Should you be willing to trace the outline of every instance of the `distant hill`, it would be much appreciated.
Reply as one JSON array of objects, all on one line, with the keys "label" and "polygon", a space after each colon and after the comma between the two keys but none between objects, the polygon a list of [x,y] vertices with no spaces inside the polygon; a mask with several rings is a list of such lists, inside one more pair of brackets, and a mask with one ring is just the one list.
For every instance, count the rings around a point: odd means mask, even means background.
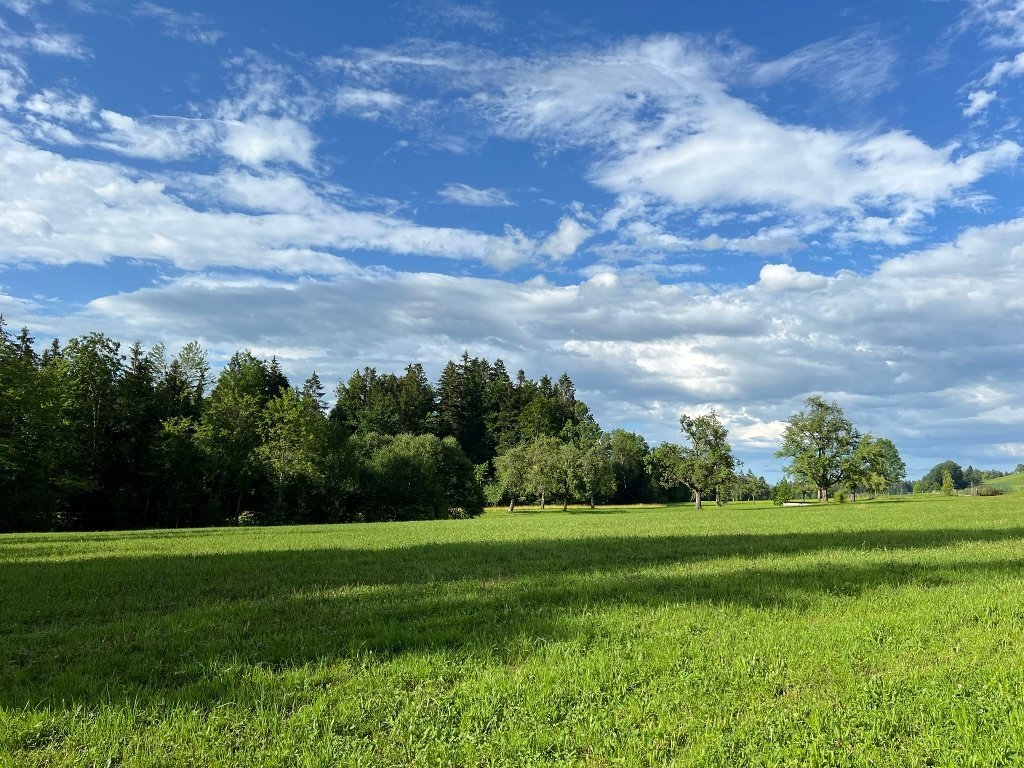
[{"label": "distant hill", "polygon": [[1024,487],[1024,473],[1016,473],[997,478],[993,478],[985,481],[984,485],[999,487],[1007,491],[1012,491],[1019,490]]}]

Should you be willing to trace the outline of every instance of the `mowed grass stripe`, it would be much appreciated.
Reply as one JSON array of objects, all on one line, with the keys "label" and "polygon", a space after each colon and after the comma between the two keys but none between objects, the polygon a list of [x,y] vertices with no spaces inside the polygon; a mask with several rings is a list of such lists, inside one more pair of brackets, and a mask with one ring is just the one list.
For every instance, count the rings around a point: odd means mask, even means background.
[{"label": "mowed grass stripe", "polygon": [[0,537],[0,764],[23,765],[663,765],[999,765],[1024,761],[1024,509],[1018,496],[989,498],[936,498],[797,508],[744,504],[695,511],[687,507],[487,515],[477,520],[371,525]]}]

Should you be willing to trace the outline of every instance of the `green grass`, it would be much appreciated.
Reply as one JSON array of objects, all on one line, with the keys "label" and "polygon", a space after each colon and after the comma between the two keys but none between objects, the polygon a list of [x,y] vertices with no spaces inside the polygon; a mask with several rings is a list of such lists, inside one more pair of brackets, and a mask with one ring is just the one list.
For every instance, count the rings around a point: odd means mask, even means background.
[{"label": "green grass", "polygon": [[442,765],[756,765],[991,766],[1024,764],[1024,501],[1010,495],[990,498],[946,497],[781,509],[767,504],[536,513],[489,513],[478,520],[342,526],[0,536],[0,765],[281,765],[338,766]]},{"label": "green grass", "polygon": [[993,478],[985,481],[984,485],[994,486],[1002,488],[1008,492],[1020,490],[1024,485],[1024,474],[1012,474],[997,478]]}]

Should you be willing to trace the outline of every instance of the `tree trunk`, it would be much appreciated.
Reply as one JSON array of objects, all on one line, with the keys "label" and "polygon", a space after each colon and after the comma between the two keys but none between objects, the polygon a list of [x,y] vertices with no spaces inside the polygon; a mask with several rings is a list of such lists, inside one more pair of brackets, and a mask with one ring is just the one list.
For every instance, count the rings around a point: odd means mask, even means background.
[{"label": "tree trunk", "polygon": [[594,509],[595,507],[595,499],[593,494],[591,494],[590,499],[590,509]]},{"label": "tree trunk", "polygon": [[701,496],[701,491],[695,491],[695,509],[702,509]]},{"label": "tree trunk", "polygon": [[508,510],[509,514],[514,513],[515,507],[515,499],[513,496],[510,501],[509,507]]},{"label": "tree trunk", "polygon": [[563,494],[563,503],[562,510],[563,512],[567,511],[568,497],[566,493],[564,496]]},{"label": "tree trunk", "polygon": [[540,494],[540,506],[541,510],[545,510],[545,494],[543,490]]}]

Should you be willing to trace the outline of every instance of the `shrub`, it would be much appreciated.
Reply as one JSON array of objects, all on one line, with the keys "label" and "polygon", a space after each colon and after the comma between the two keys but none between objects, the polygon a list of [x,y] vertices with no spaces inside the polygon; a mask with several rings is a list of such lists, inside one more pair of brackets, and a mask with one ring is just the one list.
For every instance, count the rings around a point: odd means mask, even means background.
[{"label": "shrub", "polygon": [[982,485],[976,489],[976,495],[981,496],[995,496],[1002,495],[1006,493],[1005,489],[996,486]]}]

